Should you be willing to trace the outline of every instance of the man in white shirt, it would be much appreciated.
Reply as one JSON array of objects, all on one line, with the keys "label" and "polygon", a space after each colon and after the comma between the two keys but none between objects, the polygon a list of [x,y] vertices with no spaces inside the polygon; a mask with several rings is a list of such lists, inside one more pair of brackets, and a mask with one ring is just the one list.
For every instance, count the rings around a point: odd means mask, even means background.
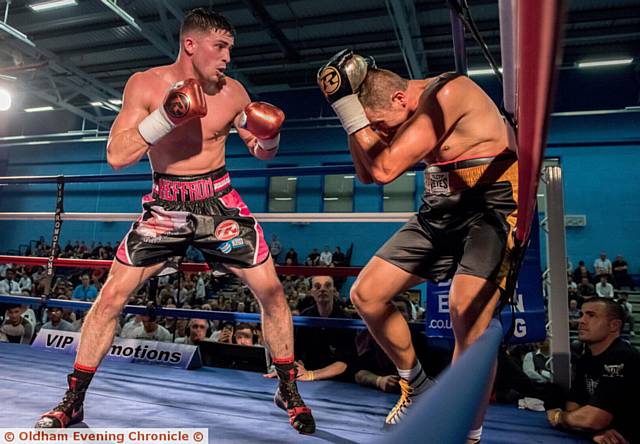
[{"label": "man in white shirt", "polygon": [[321,252],[320,257],[320,265],[325,266],[329,266],[331,265],[333,260],[333,256],[329,249],[329,247],[325,245],[324,250]]},{"label": "man in white shirt", "polygon": [[600,281],[596,284],[596,294],[601,297],[613,298],[614,294],[614,289],[612,285],[607,282],[607,275],[602,274],[599,278]]},{"label": "man in white shirt", "polygon": [[153,318],[153,320],[148,316],[142,316],[142,323],[143,325],[134,329],[130,336],[134,339],[153,340],[163,342],[172,342],[172,335],[167,329],[160,325]]},{"label": "man in white shirt", "polygon": [[19,283],[15,279],[15,271],[12,269],[7,269],[5,273],[5,279],[0,282],[0,294],[5,294],[20,295],[22,294],[20,288]]},{"label": "man in white shirt", "polygon": [[19,287],[21,292],[27,291],[30,295],[32,287],[32,281],[30,277],[28,272],[24,269],[22,269],[22,273],[20,273],[20,278],[18,282]]},{"label": "man in white shirt", "polygon": [[606,257],[606,252],[602,251],[599,257],[594,262],[594,269],[596,276],[604,275],[608,276],[612,274],[612,264],[610,260]]},{"label": "man in white shirt", "polygon": [[549,365],[549,341],[548,339],[539,345],[535,352],[528,352],[524,357],[522,366],[524,372],[532,382],[543,383],[551,382],[551,375]]}]

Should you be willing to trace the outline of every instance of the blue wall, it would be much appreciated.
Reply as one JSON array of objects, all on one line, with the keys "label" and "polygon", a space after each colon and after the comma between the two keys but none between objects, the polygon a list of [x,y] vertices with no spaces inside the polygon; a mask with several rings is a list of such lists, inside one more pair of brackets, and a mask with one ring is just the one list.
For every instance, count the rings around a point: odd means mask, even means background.
[{"label": "blue wall", "polygon": [[[612,256],[621,253],[625,255],[634,273],[640,266],[640,240],[636,233],[640,223],[640,208],[638,204],[640,185],[636,172],[640,163],[640,129],[638,114],[579,117],[556,117],[553,121],[547,155],[560,158],[565,180],[566,214],[586,214],[588,223],[585,228],[570,228],[567,232],[569,255],[575,265],[580,258],[590,264],[602,248]],[[105,162],[104,142],[98,143],[73,143],[0,148],[0,175],[115,174]],[[285,247],[294,246],[302,258],[312,249],[338,245],[346,249],[353,240],[355,245],[353,264],[364,264],[399,225],[391,223],[371,224],[310,224],[266,223],[265,228],[268,238],[275,232]],[[289,130],[284,132],[281,153],[269,166],[298,166],[349,163],[346,139],[341,129],[327,128],[320,130]],[[139,212],[140,196],[149,190],[149,182],[130,182],[117,184],[69,184],[66,188],[65,210],[71,212]],[[55,202],[55,185],[21,185],[5,187],[0,191],[0,211],[53,211]],[[62,241],[86,240],[118,241],[128,228],[128,223],[66,222],[63,227]],[[52,223],[47,222],[11,222],[1,221],[0,251],[7,251],[38,237],[51,238]],[[322,177],[299,177],[297,200],[297,212],[322,212]],[[267,178],[233,180],[253,212],[265,212],[267,207],[266,192]],[[381,187],[356,183],[354,207],[355,212],[381,211]],[[237,137],[231,136],[228,146],[228,169],[265,168],[264,163],[250,157]],[[127,169],[125,173],[149,172],[149,163],[145,161]],[[422,189],[421,174],[416,175],[417,187],[416,206]],[[1,162],[7,156],[8,163]]]}]

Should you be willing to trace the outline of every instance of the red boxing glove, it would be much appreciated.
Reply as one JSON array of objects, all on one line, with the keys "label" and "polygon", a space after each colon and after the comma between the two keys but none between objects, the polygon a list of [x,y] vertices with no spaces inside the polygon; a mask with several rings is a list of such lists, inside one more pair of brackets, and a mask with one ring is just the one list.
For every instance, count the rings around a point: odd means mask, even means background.
[{"label": "red boxing glove", "polygon": [[263,150],[273,150],[278,146],[279,140],[279,133],[285,118],[284,111],[275,106],[265,102],[253,102],[246,106],[241,117],[241,122],[240,126],[248,130],[258,139],[258,143]]},{"label": "red boxing glove", "polygon": [[207,115],[207,108],[205,96],[201,85],[194,79],[188,79],[177,83],[172,86],[167,93],[162,105],[148,116],[139,124],[138,129],[141,135],[146,142],[152,145],[156,143],[174,129],[175,127],[195,118],[201,118]]},{"label": "red boxing glove", "polygon": [[189,120],[196,117],[200,118],[206,116],[207,112],[207,108],[205,96],[201,85],[194,79],[187,79],[173,85],[167,94],[163,103],[163,108],[168,119],[176,125],[180,125]]}]

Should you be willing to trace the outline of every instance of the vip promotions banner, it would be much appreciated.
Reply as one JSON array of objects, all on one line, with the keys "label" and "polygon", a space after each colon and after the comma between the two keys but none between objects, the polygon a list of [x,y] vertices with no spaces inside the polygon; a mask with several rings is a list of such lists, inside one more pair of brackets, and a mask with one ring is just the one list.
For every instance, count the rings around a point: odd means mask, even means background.
[{"label": "vip promotions banner", "polygon": [[[517,282],[515,301],[515,328],[510,343],[528,343],[542,341],[545,337],[546,314],[542,289],[540,256],[539,232],[536,217],[534,221],[531,233],[530,245],[526,252]],[[426,331],[428,337],[435,337],[454,338],[449,314],[449,306],[448,301],[450,285],[450,281],[438,283],[428,282],[427,287],[427,298]],[[501,317],[505,333],[511,325],[512,319],[511,306],[506,306]]]},{"label": "vip promotions banner", "polygon": [[[107,359],[129,362],[141,362],[150,364],[170,366],[180,368],[192,368],[200,366],[199,354],[194,356],[198,348],[193,345],[180,344],[147,340],[125,339],[116,337],[107,355]],[[46,329],[41,329],[31,347],[53,351],[57,351],[69,354],[75,354],[79,343],[80,333]]]}]

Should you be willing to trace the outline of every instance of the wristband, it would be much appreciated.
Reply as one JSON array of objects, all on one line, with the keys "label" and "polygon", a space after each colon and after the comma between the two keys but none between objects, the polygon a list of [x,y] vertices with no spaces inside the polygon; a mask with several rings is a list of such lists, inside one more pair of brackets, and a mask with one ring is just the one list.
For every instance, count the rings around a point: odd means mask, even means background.
[{"label": "wristband", "polygon": [[307,372],[309,379],[309,381],[314,381],[315,379],[315,372],[313,371],[309,371]]},{"label": "wristband", "polygon": [[167,118],[162,106],[160,107],[147,116],[138,126],[138,130],[143,139],[150,145],[154,144],[174,129],[176,125]]},{"label": "wristband", "polygon": [[343,127],[349,135],[350,135],[370,124],[363,107],[355,93],[341,98],[331,105],[338,117]]},{"label": "wristband", "polygon": [[263,150],[266,151],[270,151],[278,148],[279,143],[280,139],[280,134],[277,135],[277,136],[271,139],[257,139],[258,146]]}]

